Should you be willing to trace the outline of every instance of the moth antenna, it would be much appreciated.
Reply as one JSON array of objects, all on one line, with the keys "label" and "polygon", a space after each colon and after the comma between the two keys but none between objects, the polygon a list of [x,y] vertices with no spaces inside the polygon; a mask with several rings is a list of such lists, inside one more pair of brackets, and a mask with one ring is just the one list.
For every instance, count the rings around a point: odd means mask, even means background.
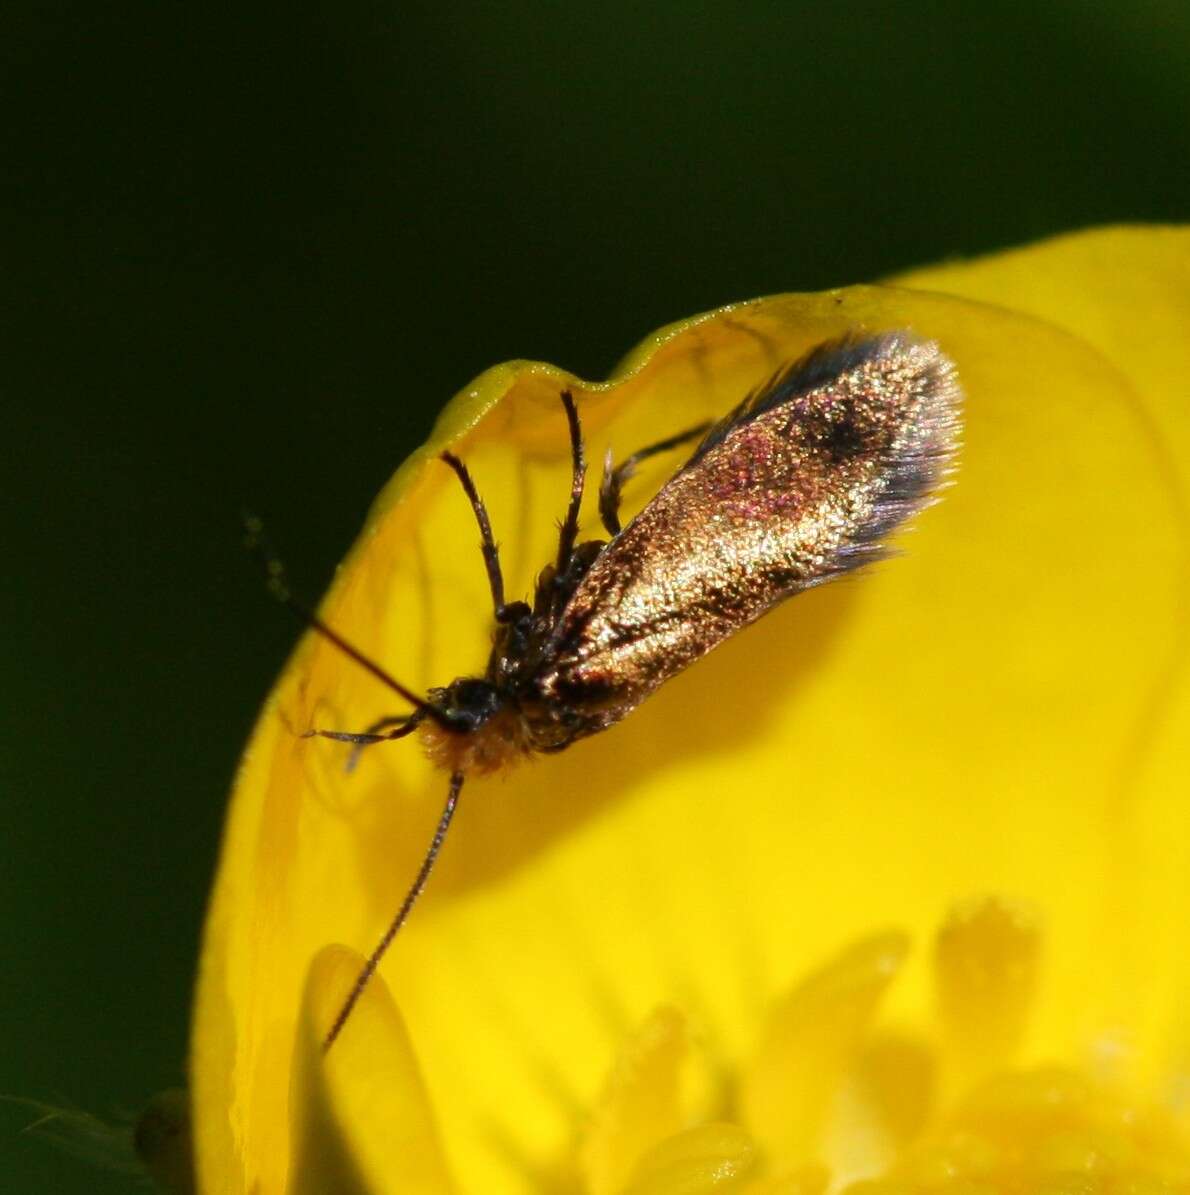
[{"label": "moth antenna", "polygon": [[311,609],[295,598],[289,588],[283,564],[271,549],[264,537],[262,520],[245,512],[243,519],[245,549],[261,568],[270,593],[307,625],[415,707],[418,712],[433,719],[446,728],[452,724],[442,711],[399,682],[389,673],[331,628]]},{"label": "moth antenna", "polygon": [[390,945],[405,922],[426,884],[447,834],[453,818],[464,779],[463,772],[455,772],[451,775],[447,798],[435,832],[417,875],[397,913],[358,975],[351,990],[335,1018],[323,1042],[324,1054],[332,1046]]}]

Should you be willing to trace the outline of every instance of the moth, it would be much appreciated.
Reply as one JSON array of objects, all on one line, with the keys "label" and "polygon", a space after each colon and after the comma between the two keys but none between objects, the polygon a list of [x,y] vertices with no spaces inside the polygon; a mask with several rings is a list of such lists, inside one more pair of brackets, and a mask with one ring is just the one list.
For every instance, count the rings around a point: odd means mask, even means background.
[{"label": "moth", "polygon": [[[418,696],[291,597],[276,559],[266,560],[274,592],[310,624],[409,703],[412,712],[382,719],[360,733],[316,728],[306,733],[353,744],[357,750],[420,732],[428,756],[450,776],[445,806],[424,860],[400,908],[362,970],[323,1043],[329,1048],[421,893],[445,839],[466,777],[499,769],[521,756],[557,752],[620,721],[662,684],[786,599],[880,559],[887,535],[928,504],[954,461],[961,397],[953,365],[936,344],[902,331],[869,336],[855,334],[823,343],[778,371],[714,424],[691,428],[638,451],[617,466],[605,459],[597,505],[608,538],[579,541],[579,515],[587,476],[579,412],[569,391],[559,394],[569,428],[572,485],[555,557],[540,571],[531,600],[507,600],[499,556],[486,507],[464,462],[448,451],[440,459],[456,474],[477,522],[492,604],[493,644],[485,669]],[[622,489],[643,460],[697,440],[691,455],[635,517],[622,527],[619,512]]]}]

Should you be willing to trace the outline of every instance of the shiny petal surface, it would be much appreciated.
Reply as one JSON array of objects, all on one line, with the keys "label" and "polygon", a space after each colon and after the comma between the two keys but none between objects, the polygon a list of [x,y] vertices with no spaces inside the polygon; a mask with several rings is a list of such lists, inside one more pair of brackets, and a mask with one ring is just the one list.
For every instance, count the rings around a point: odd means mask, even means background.
[{"label": "shiny petal surface", "polygon": [[745,1132],[730,1124],[712,1123],[699,1126],[672,1137],[656,1146],[641,1159],[632,1183],[625,1189],[624,1195],[723,1195],[740,1189],[741,1180],[747,1176],[755,1161],[755,1147]]}]

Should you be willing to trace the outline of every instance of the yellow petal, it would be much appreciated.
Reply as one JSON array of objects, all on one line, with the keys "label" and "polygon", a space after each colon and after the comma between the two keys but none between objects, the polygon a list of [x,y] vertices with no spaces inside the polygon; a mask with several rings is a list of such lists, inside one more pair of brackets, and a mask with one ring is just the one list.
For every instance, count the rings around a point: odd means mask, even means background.
[{"label": "yellow petal", "polygon": [[769,1167],[779,1172],[817,1162],[824,1154],[823,1128],[848,1069],[865,1037],[884,992],[899,969],[908,948],[903,935],[890,933],[859,942],[799,985],[770,1015],[766,1031],[752,1062],[745,1068],[740,1102],[744,1121],[765,1151]]},{"label": "yellow petal", "polygon": [[[1134,711],[1130,734],[1108,778],[1114,806],[1108,810],[1113,847],[1103,863],[1111,878],[1102,886],[1106,907],[1098,951],[1115,974],[1118,1046],[1109,1055],[1125,1054],[1151,1082],[1153,1069],[1168,1072],[1190,1063],[1190,1024],[1181,1013],[1190,976],[1184,942],[1190,856],[1184,795],[1190,768],[1190,556],[1187,549],[1190,519],[1190,407],[1185,398],[1190,369],[1190,230],[1184,227],[1121,227],[1062,236],[1043,244],[968,262],[916,270],[896,280],[906,286],[942,291],[1019,311],[1061,330],[1098,354],[1102,371],[1118,380],[1122,397],[1148,427],[1153,448],[1148,467],[1168,495],[1181,537],[1172,557],[1156,558],[1132,583],[1140,594],[1148,592],[1155,574],[1177,587],[1179,615],[1167,631],[1163,665]],[[1135,625],[1115,640],[1098,635],[1093,642],[1109,664],[1141,637]],[[1110,494],[1125,494],[1138,478],[1118,470],[1103,473],[1103,489]],[[1078,978],[1064,967],[1060,976]]]},{"label": "yellow petal", "polygon": [[755,1149],[747,1134],[733,1124],[711,1123],[677,1134],[653,1148],[639,1163],[632,1183],[624,1190],[624,1195],[711,1195],[738,1190],[740,1181],[747,1176],[755,1160]]},{"label": "yellow petal", "polygon": [[982,899],[968,903],[953,911],[935,941],[935,978],[948,1058],[955,1073],[949,1077],[955,1089],[963,1089],[991,1070],[1005,1068],[1023,1037],[1036,995],[1041,942],[1034,917],[1028,911],[998,899]]},{"label": "yellow petal", "polygon": [[848,1157],[853,1173],[872,1173],[880,1170],[920,1133],[938,1107],[939,1061],[932,1043],[918,1032],[914,1034],[884,1028],[869,1036],[855,1061],[848,1086],[843,1089],[832,1135],[835,1140],[834,1153],[840,1158]]},{"label": "yellow petal", "polygon": [[1041,244],[965,262],[957,262],[906,272],[895,281],[910,288],[938,291],[1004,307],[1053,324],[1089,344],[1136,387],[1144,402],[1145,414],[1159,429],[1168,465],[1184,480],[1190,469],[1190,421],[1175,396],[1184,388],[1190,348],[1187,343],[1187,306],[1190,302],[1190,231],[1183,227],[1124,226],[1066,235]]},{"label": "yellow petal", "polygon": [[311,969],[295,1050],[291,1113],[293,1120],[294,1159],[288,1190],[290,1195],[445,1195],[452,1190],[430,1105],[403,1021],[382,980],[368,986],[331,1051],[324,1054],[322,1040],[358,974],[363,960],[351,952],[333,947],[317,956]]},{"label": "yellow petal", "polygon": [[597,1106],[579,1156],[588,1191],[593,1195],[610,1195],[620,1189],[645,1151],[680,1130],[683,1111],[680,1088],[682,1066],[688,1053],[684,1017],[673,1008],[662,1008],[651,1016],[623,1051]]},{"label": "yellow petal", "polygon": [[[1039,1194],[1051,1191],[1183,1191],[1190,1176],[1190,1159],[1184,1134],[1179,1135],[1168,1117],[1127,1105],[1080,1074],[1055,1066],[995,1076],[967,1098],[942,1132],[923,1142],[894,1168],[891,1189],[912,1192],[1016,1191]],[[850,1195],[868,1187],[847,1188]]]},{"label": "yellow petal", "polygon": [[826,1191],[830,1178],[829,1171],[822,1167],[808,1167],[777,1178],[761,1180],[746,1187],[746,1195],[821,1195]]},{"label": "yellow petal", "polygon": [[[1190,723],[1185,687],[1187,531],[1184,475],[1170,457],[1190,444],[1186,338],[1170,330],[1146,345],[1174,363],[1126,368],[1118,348],[1084,339],[1117,324],[1187,326],[1186,232],[1161,234],[1161,251],[1138,248],[1142,234],[1100,233],[1101,272],[1083,240],[1028,250],[1079,299],[1071,311],[1029,309],[1027,259],[1012,255],[975,265],[970,294],[956,298],[961,266],[911,288],[881,286],[758,300],[675,325],[648,339],[608,384],[588,384],[547,366],[519,363],[488,371],[446,410],[430,445],[408,462],[381,496],[322,608],[327,619],[410,685],[431,685],[483,667],[491,617],[471,513],[435,453],[448,443],[469,462],[503,544],[509,593],[524,593],[546,559],[568,485],[565,430],[556,394],[570,384],[581,406],[593,461],[611,445],[618,456],[723,410],[779,364],[844,329],[910,327],[954,356],[967,392],[967,433],[958,483],[900,544],[905,555],[852,582],[809,592],[722,647],[612,731],[507,776],[470,782],[432,887],[383,968],[405,1014],[461,1188],[492,1194],[535,1191],[571,1146],[621,1040],[659,1004],[689,1008],[725,1072],[748,1057],[766,1007],[814,962],[878,924],[901,924],[924,938],[947,908],[972,892],[1008,892],[1040,909],[1054,956],[1024,1056],[1071,1056],[1102,1046],[1121,1024],[1169,1070],[1186,969],[1170,956],[1187,916],[1183,788]],[[395,709],[384,689],[324,644],[304,641],[264,711],[238,779],[204,943],[194,1041],[196,1144],[204,1191],[280,1195],[291,1169],[290,1068],[304,975],[327,942],[368,951],[398,904],[432,831],[446,786],[409,743],[373,748],[349,779],[340,748],[295,734],[313,725],[353,729]],[[891,994],[891,1015],[913,1026],[930,1015],[925,968]],[[639,508],[676,462],[657,459],[632,484],[629,508]]]}]

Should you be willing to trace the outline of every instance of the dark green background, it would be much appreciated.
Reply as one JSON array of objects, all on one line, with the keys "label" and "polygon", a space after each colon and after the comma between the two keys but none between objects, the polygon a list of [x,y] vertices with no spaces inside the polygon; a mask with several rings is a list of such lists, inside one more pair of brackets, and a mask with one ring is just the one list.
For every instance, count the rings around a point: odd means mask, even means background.
[{"label": "dark green background", "polygon": [[[441,403],[484,366],[514,356],[540,357],[597,376],[655,325],[737,298],[862,280],[908,265],[1005,246],[1099,221],[1185,219],[1190,212],[1190,7],[1182,0],[998,3],[632,3],[467,5],[336,0],[319,5],[154,3],[4,6],[3,198],[4,686],[0,852],[0,1093],[51,1099],[109,1115],[181,1079],[196,942],[230,773],[253,714],[296,634],[241,557],[236,519],[243,504],[264,514],[303,588],[316,595],[356,532],[369,500],[427,428]],[[0,1105],[0,1190],[107,1193],[131,1188],[17,1134],[28,1113]]]}]

